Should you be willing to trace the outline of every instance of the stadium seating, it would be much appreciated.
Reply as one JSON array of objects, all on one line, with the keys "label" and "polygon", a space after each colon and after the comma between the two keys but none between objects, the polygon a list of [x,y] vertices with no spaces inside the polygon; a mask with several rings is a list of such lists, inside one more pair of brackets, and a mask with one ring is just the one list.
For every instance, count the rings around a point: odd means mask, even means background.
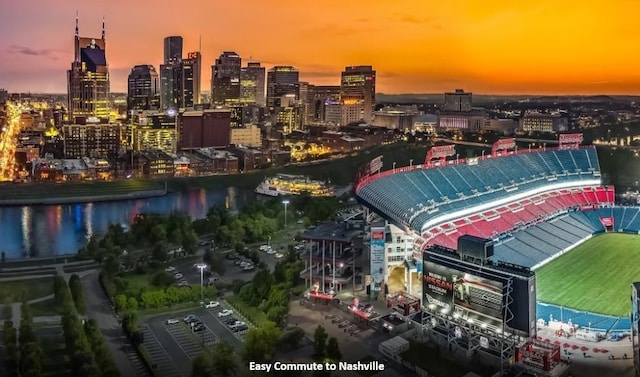
[{"label": "stadium seating", "polygon": [[[577,187],[582,186],[584,181],[596,179],[595,171],[599,177],[599,167],[597,155],[594,148],[567,150],[551,150],[533,153],[525,153],[481,160],[477,165],[456,164],[426,169],[418,169],[385,176],[381,178],[372,180],[358,189],[357,196],[363,203],[379,213],[383,213],[393,222],[402,226],[409,226],[415,231],[420,233],[424,224],[435,218],[458,210],[469,209],[498,200],[507,198],[515,192],[519,193],[531,190],[543,190],[546,186],[563,183]],[[581,201],[587,201],[583,194]]]},{"label": "stadium seating", "polygon": [[538,319],[542,319],[546,322],[553,320],[576,325],[582,328],[605,332],[630,332],[630,322],[628,318],[603,315],[566,308],[546,303],[538,302],[536,310]]}]

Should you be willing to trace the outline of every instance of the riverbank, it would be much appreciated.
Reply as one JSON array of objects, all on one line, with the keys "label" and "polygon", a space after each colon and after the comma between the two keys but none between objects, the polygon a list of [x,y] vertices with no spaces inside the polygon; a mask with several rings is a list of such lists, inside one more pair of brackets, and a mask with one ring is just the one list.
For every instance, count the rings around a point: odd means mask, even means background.
[{"label": "riverbank", "polygon": [[163,182],[150,180],[124,180],[120,181],[106,181],[55,183],[32,183],[20,184],[8,183],[0,185],[0,206],[48,205],[127,200],[154,197],[166,195],[167,191],[165,190]]},{"label": "riverbank", "polygon": [[159,179],[134,179],[114,181],[71,182],[57,183],[0,184],[0,206],[45,205],[50,205],[138,199],[165,195],[164,184],[168,192],[180,192],[191,189],[225,187],[235,187],[241,189],[254,189],[267,177],[280,173],[307,175],[314,179],[328,181],[335,185],[346,186],[352,184],[360,167],[375,157],[382,155],[385,166],[390,167],[394,161],[400,166],[408,165],[410,160],[419,161],[423,160],[428,146],[399,142],[392,144],[375,147],[338,158],[332,158],[324,160],[236,174],[203,176],[203,177]]}]

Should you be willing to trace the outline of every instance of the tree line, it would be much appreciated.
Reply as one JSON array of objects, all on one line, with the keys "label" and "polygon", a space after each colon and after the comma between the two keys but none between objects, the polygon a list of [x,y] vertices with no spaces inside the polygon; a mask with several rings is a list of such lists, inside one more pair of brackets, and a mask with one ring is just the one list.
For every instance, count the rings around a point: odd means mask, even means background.
[{"label": "tree line", "polygon": [[24,303],[21,306],[21,317],[19,330],[16,329],[12,321],[4,321],[3,335],[6,353],[5,362],[5,369],[7,377],[39,377],[43,375],[44,352],[40,343],[36,336],[33,323],[33,318],[30,310],[28,304]]},{"label": "tree line", "polygon": [[120,376],[103,337],[94,320],[80,320],[79,315],[86,309],[82,293],[81,281],[78,275],[74,274],[70,278],[68,287],[62,276],[54,277],[54,295],[56,300],[63,309],[62,320],[62,325],[70,375],[79,377],[89,376],[116,377]]}]

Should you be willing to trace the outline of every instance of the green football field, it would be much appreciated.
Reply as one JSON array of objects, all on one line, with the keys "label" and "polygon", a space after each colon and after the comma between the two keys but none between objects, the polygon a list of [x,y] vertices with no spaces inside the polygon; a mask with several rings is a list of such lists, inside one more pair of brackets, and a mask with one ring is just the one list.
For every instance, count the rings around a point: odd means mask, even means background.
[{"label": "green football field", "polygon": [[595,237],[547,264],[536,270],[537,300],[570,308],[588,311],[595,313],[619,316],[627,316],[631,309],[630,298],[631,290],[630,286],[633,281],[640,281],[640,235],[635,235],[616,233],[607,233]]}]

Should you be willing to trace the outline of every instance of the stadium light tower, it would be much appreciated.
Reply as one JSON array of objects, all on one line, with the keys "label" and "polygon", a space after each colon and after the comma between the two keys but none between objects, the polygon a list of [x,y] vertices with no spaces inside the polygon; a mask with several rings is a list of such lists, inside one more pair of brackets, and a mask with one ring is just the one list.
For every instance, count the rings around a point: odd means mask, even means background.
[{"label": "stadium light tower", "polygon": [[284,205],[285,211],[285,215],[284,219],[285,221],[284,226],[285,224],[285,230],[287,226],[287,207],[290,202],[288,201],[290,200],[283,200],[282,202]]},{"label": "stadium light tower", "polygon": [[410,167],[412,167],[413,163],[413,159],[410,159]]}]

